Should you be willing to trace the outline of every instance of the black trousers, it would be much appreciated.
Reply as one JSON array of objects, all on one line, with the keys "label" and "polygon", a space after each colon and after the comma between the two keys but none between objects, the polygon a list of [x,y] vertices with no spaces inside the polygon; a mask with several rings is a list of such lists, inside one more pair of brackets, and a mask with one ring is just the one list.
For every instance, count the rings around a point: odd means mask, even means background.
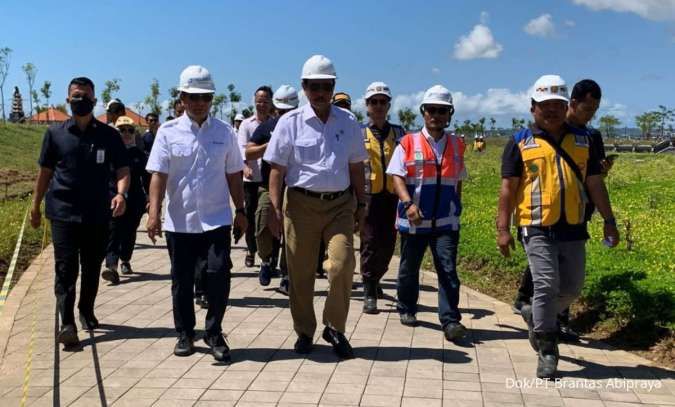
[{"label": "black trousers", "polygon": [[138,228],[144,212],[138,208],[127,208],[127,210],[122,216],[111,219],[110,230],[107,248],[106,261],[106,267],[111,268],[117,268],[119,261],[126,262],[130,261],[134,250]]},{"label": "black trousers", "polygon": [[258,182],[244,182],[244,197],[245,211],[248,224],[247,230],[245,232],[245,238],[248,251],[251,255],[257,253],[257,248],[255,232],[255,215],[258,205],[258,192],[261,184]]},{"label": "black trousers", "polygon": [[51,220],[51,226],[52,240],[54,249],[55,267],[55,284],[54,289],[62,325],[74,324],[74,306],[76,294],[76,283],[81,266],[80,296],[78,307],[81,313],[88,315],[93,314],[96,295],[98,290],[101,265],[105,254],[108,235],[108,224],[86,224]]},{"label": "black trousers", "polygon": [[368,280],[378,282],[386,272],[394,252],[397,235],[395,227],[398,196],[386,192],[367,196],[367,205],[364,225],[362,229],[360,258],[361,262],[361,273],[364,281]]},{"label": "black trousers", "polygon": [[206,264],[206,281],[203,285],[209,303],[209,307],[206,314],[205,329],[209,336],[221,334],[222,330],[222,321],[229,296],[232,263],[230,258],[231,232],[230,226],[223,226],[216,229],[201,233],[184,233],[166,232],[167,245],[171,262],[172,294],[173,313],[175,328],[178,333],[194,337],[195,315],[193,302],[195,279],[195,270],[201,265]]},{"label": "black trousers", "polygon": [[[524,302],[531,304],[531,299],[534,293],[533,279],[531,271],[528,265],[521,276],[521,281],[520,285],[518,289],[517,300]],[[570,311],[569,307],[564,310],[558,315],[558,319],[561,323],[565,324],[569,324]]]}]

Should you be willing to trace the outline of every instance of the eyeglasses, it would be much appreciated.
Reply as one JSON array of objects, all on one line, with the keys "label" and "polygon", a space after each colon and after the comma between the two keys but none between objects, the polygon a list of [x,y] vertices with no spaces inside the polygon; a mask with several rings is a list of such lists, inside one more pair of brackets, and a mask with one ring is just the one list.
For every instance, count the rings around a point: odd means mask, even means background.
[{"label": "eyeglasses", "polygon": [[196,102],[200,101],[205,102],[211,102],[213,99],[213,94],[209,93],[198,94],[194,93],[190,93],[189,95],[188,93],[188,99],[192,102]]},{"label": "eyeglasses", "polygon": [[326,82],[322,83],[313,82],[311,83],[307,83],[307,88],[312,92],[318,92],[320,91],[329,92],[333,90],[335,84],[331,82],[327,83]]},{"label": "eyeglasses", "polygon": [[431,115],[435,115],[437,114],[441,115],[445,115],[449,113],[450,109],[446,107],[425,106],[424,111],[427,113]]},{"label": "eyeglasses", "polygon": [[390,100],[386,99],[382,98],[383,99],[374,99],[372,98],[367,101],[367,104],[375,106],[380,105],[384,106],[388,104]]},{"label": "eyeglasses", "polygon": [[123,127],[117,130],[121,133],[135,134],[135,130],[132,128],[128,127]]}]

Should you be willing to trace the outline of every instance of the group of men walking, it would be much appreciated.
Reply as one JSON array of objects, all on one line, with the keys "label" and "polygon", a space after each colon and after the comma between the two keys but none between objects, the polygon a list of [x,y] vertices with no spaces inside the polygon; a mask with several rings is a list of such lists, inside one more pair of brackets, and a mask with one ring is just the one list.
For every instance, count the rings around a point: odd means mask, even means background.
[{"label": "group of men walking", "polygon": [[[452,93],[440,84],[427,89],[419,107],[424,123],[422,130],[409,133],[387,121],[393,95],[387,84],[373,81],[364,92],[369,124],[361,125],[350,111],[350,96],[335,92],[337,75],[333,63],[323,55],[313,55],[301,68],[301,87],[309,103],[300,107],[297,89],[285,84],[275,91],[264,85],[254,92],[256,115],[236,120],[239,130],[209,115],[216,87],[208,69],[194,65],[182,71],[178,88],[184,113],[165,123],[152,135],[147,163],[131,148],[134,132],[124,116],[116,119],[117,132],[92,118],[95,86],[87,78],[75,78],[69,86],[68,99],[75,118],[45,133],[31,219],[34,227],[40,224],[40,202],[47,191],[47,217],[51,220],[56,264],[56,291],[62,323],[59,341],[69,346],[78,342],[73,313],[79,259],[82,265],[81,319],[86,329],[95,329],[94,303],[109,220],[113,216],[113,232],[137,227],[143,212],[131,211],[136,185],[149,194],[147,232],[153,243],[164,231],[171,263],[173,313],[178,339],[173,353],[182,357],[194,352],[195,329],[194,294],[196,275],[207,306],[204,340],[217,361],[229,361],[230,352],[221,330],[229,294],[232,264],[230,258],[231,239],[246,236],[246,266],[253,267],[256,253],[262,260],[259,282],[267,287],[277,266],[281,271],[280,291],[288,295],[296,338],[294,349],[299,354],[311,353],[317,325],[313,299],[317,268],[326,274],[329,286],[322,316],[322,336],[342,359],[355,356],[345,333],[355,267],[354,232],[360,233],[360,268],[364,289],[363,312],[378,313],[379,282],[387,270],[399,236],[401,262],[397,280],[397,307],[402,325],[416,326],[420,266],[429,247],[438,279],[438,316],[447,340],[460,340],[468,331],[461,323],[457,265],[463,182],[468,176],[464,160],[464,140],[446,130],[455,114]],[[600,91],[594,81],[583,81],[574,88],[570,102],[566,83],[559,76],[545,75],[535,83],[531,108],[535,126],[517,133],[507,143],[502,161],[502,182],[496,228],[498,247],[506,257],[513,246],[511,216],[528,258],[533,293],[518,307],[528,325],[530,341],[539,356],[538,377],[554,377],[557,364],[558,316],[579,294],[583,281],[588,203],[593,202],[604,219],[607,246],[616,246],[619,238],[602,177],[604,164],[598,134],[585,127],[599,105]],[[123,274],[133,241],[110,239],[106,274],[121,257]]]}]

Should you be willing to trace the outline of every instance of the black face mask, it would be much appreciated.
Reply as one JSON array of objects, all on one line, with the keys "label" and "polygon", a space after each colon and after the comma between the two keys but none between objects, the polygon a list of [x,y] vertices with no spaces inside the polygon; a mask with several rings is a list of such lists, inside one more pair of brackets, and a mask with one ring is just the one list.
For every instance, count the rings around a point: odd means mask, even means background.
[{"label": "black face mask", "polygon": [[73,115],[80,116],[87,116],[93,111],[94,107],[94,101],[93,101],[86,97],[72,97],[70,100],[70,105]]}]

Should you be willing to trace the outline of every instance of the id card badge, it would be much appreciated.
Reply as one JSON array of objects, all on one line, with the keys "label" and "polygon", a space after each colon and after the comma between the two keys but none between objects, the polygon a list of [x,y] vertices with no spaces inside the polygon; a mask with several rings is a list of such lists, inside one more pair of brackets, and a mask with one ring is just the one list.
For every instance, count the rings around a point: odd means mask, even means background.
[{"label": "id card badge", "polygon": [[97,164],[101,164],[104,163],[105,159],[105,150],[101,149],[98,149],[96,153],[96,162]]}]

